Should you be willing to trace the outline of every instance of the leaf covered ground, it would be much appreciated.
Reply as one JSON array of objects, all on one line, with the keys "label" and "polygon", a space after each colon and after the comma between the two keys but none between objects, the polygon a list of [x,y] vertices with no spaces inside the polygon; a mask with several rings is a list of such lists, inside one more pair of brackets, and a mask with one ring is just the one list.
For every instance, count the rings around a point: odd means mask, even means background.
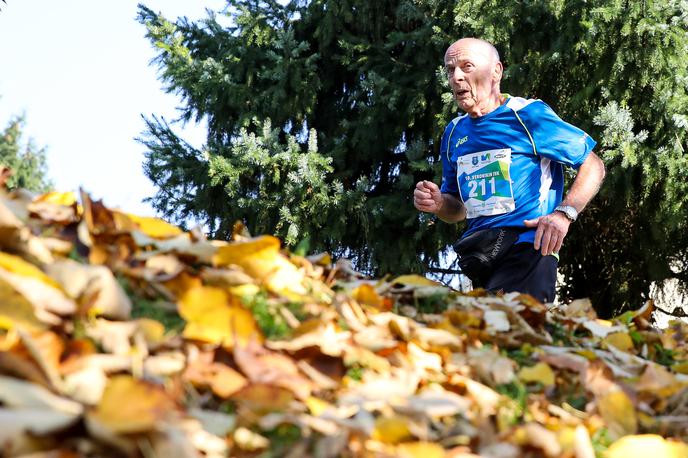
[{"label": "leaf covered ground", "polygon": [[280,250],[280,242],[272,236],[250,237],[237,225],[233,242],[207,240],[199,229],[185,232],[158,219],[140,217],[110,209],[82,194],[79,204],[72,194],[51,193],[36,197],[22,191],[0,195],[0,445],[4,456],[58,457],[138,456],[143,457],[495,457],[688,457],[688,324],[675,322],[662,332],[650,325],[651,303],[609,321],[597,319],[589,301],[581,300],[552,309],[525,295],[490,296],[478,291],[463,295],[416,275],[371,279],[361,276],[344,259],[333,264],[327,254],[304,257]]}]

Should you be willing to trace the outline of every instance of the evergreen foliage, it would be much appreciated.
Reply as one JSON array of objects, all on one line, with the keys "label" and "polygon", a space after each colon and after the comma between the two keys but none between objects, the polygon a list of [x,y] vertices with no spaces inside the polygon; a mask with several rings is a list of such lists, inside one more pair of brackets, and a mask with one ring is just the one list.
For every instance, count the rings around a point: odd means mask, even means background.
[{"label": "evergreen foliage", "polygon": [[[586,130],[600,142],[597,150],[607,163],[608,177],[600,194],[573,227],[563,247],[561,270],[567,280],[560,292],[563,299],[589,296],[603,313],[617,306],[635,305],[648,295],[650,282],[676,277],[688,284],[688,176],[685,149],[688,144],[688,2],[684,0],[653,1],[587,0],[522,2],[515,0],[389,0],[372,2],[363,0],[295,0],[283,5],[273,0],[229,0],[226,10],[194,23],[184,18],[171,22],[142,5],[138,16],[158,54],[156,61],[167,90],[182,97],[181,121],[208,121],[207,144],[200,151],[185,143],[162,118],[150,117],[143,142],[148,148],[145,172],[160,190],[150,201],[163,215],[179,222],[192,218],[205,222],[215,237],[228,237],[234,220],[242,218],[252,232],[276,232],[292,245],[308,235],[312,250],[324,249],[353,258],[359,268],[375,273],[421,271],[438,266],[463,227],[447,225],[414,210],[411,199],[413,186],[421,178],[440,182],[439,141],[444,126],[457,113],[442,68],[444,50],[454,39],[476,35],[496,43],[506,67],[503,92],[544,99],[566,120]],[[230,15],[233,26],[221,27],[217,15]]]},{"label": "evergreen foliage", "polygon": [[0,136],[0,167],[8,167],[12,172],[6,184],[9,189],[22,188],[38,192],[47,192],[53,185],[47,177],[46,149],[37,147],[31,138],[26,143],[22,143],[23,137],[22,131],[25,123],[23,116],[18,116],[11,119],[7,126]]}]

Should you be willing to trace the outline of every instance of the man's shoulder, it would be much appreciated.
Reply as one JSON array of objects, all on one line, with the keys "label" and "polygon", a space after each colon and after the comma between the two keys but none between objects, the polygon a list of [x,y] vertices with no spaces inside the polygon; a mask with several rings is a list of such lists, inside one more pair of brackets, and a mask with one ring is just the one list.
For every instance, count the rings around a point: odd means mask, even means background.
[{"label": "man's shoulder", "polygon": [[507,107],[516,112],[523,110],[527,110],[529,111],[535,109],[535,110],[544,108],[546,105],[542,100],[538,99],[529,99],[521,97],[516,97],[510,96],[506,104]]},{"label": "man's shoulder", "polygon": [[463,119],[467,118],[468,114],[464,114],[456,117],[449,122],[446,127],[444,133],[445,135],[449,135],[458,125]]}]

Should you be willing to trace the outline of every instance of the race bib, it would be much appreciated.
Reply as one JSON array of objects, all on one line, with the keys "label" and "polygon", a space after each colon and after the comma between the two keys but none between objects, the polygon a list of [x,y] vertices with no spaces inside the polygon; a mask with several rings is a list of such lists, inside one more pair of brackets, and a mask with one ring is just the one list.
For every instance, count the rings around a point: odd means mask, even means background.
[{"label": "race bib", "polygon": [[480,216],[492,216],[512,212],[515,208],[515,204],[510,174],[511,156],[511,148],[478,152],[459,157],[458,162],[458,185],[462,199],[467,209],[467,218],[474,218]]}]

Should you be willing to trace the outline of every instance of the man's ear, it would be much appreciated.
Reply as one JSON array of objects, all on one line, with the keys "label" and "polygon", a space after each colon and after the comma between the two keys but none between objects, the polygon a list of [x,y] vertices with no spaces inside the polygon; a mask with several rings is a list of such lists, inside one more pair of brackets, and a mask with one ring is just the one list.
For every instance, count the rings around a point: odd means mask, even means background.
[{"label": "man's ear", "polygon": [[502,81],[501,80],[503,72],[503,67],[502,63],[498,61],[494,66],[493,71],[493,81],[496,82]]}]

